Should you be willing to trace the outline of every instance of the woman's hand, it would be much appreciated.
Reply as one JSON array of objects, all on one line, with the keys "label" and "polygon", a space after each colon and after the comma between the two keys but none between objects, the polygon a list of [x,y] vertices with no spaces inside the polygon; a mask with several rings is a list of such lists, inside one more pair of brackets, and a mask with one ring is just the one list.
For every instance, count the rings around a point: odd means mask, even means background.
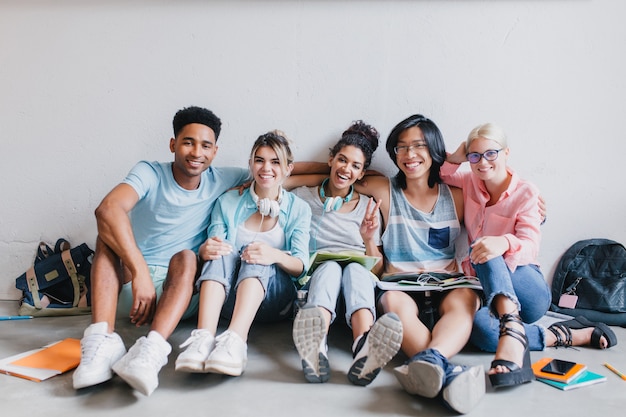
[{"label": "woman's hand", "polygon": [[360,227],[360,233],[364,242],[367,242],[375,237],[374,234],[378,231],[379,219],[379,210],[381,201],[377,201],[374,206],[374,199],[370,197],[366,210],[365,214]]},{"label": "woman's hand", "polygon": [[271,265],[279,262],[279,257],[283,252],[262,242],[252,242],[243,249],[240,255],[241,259],[251,264]]},{"label": "woman's hand", "polygon": [[473,264],[483,264],[490,260],[502,255],[509,250],[509,241],[503,236],[485,236],[475,240],[470,246],[471,248],[470,259]]},{"label": "woman's hand", "polygon": [[200,247],[199,251],[199,255],[201,259],[205,261],[218,259],[226,255],[230,254],[233,250],[232,246],[228,243],[217,237],[211,237]]},{"label": "woman's hand", "polygon": [[453,164],[459,165],[467,161],[466,150],[466,144],[464,140],[459,146],[455,152],[447,155],[446,161]]}]

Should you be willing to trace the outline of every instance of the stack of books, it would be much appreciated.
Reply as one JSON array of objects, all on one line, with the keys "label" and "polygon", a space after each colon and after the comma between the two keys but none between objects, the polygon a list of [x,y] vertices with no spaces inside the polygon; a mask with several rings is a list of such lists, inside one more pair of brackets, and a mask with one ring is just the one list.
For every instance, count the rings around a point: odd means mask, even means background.
[{"label": "stack of books", "polygon": [[603,382],[608,379],[604,376],[588,370],[586,365],[577,363],[566,373],[562,375],[541,371],[543,367],[553,360],[547,356],[532,364],[533,371],[537,380],[544,383],[564,391]]}]

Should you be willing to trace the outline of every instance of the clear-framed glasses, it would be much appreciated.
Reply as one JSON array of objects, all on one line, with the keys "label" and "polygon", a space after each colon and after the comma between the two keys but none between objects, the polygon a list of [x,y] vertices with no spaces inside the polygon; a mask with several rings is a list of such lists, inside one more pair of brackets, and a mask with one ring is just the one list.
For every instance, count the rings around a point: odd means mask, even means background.
[{"label": "clear-framed glasses", "polygon": [[499,152],[503,150],[503,148],[496,150],[488,150],[483,153],[473,152],[466,154],[467,159],[471,164],[475,164],[479,162],[483,158],[488,161],[493,161],[498,158]]},{"label": "clear-framed glasses", "polygon": [[427,148],[427,144],[423,142],[420,142],[412,144],[409,146],[396,146],[393,148],[395,153],[399,155],[406,154],[410,151],[415,151],[425,149]]}]

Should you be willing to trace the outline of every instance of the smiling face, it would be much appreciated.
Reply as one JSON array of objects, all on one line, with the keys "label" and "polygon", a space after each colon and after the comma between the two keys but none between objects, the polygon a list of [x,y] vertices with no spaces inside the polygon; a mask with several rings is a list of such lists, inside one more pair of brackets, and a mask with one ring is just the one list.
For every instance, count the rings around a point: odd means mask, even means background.
[{"label": "smiling face", "polygon": [[330,187],[333,192],[333,196],[339,195],[344,196],[349,192],[349,187],[364,176],[365,168],[364,168],[366,159],[362,150],[355,146],[351,145],[347,145],[340,149],[334,157],[329,158],[330,174]]},{"label": "smiling face", "polygon": [[397,151],[395,156],[398,168],[403,171],[407,179],[418,178],[424,176],[428,177],[432,164],[432,160],[422,130],[417,126],[413,126],[403,131],[399,134],[396,146]]},{"label": "smiling face", "polygon": [[176,181],[180,186],[186,189],[196,189],[200,183],[200,176],[211,164],[218,150],[215,135],[212,129],[205,125],[196,123],[192,123],[185,126],[181,129],[176,137],[170,140],[170,151],[174,153],[173,174]]},{"label": "smiling face", "polygon": [[280,159],[274,150],[269,146],[260,146],[256,151],[250,163],[250,167],[256,185],[255,190],[260,197],[264,197],[272,194],[277,194],[277,190],[291,170],[292,166],[291,164],[287,166],[287,172],[284,171]]},{"label": "smiling face", "polygon": [[509,148],[507,147],[503,148],[498,142],[478,136],[477,138],[473,139],[467,149],[467,153],[474,153],[483,154],[488,151],[498,151],[496,160],[488,161],[485,157],[481,157],[477,163],[470,163],[471,168],[473,173],[479,177],[482,181],[499,180],[507,176],[506,165],[509,152]]}]

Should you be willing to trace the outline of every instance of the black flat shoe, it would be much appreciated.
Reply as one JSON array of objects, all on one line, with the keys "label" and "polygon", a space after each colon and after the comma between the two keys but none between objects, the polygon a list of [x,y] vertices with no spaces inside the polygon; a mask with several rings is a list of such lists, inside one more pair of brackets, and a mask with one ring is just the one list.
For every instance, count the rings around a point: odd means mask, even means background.
[{"label": "black flat shoe", "polygon": [[601,337],[605,337],[607,344],[606,348],[609,348],[617,344],[617,338],[614,332],[605,323],[597,322],[592,322],[583,316],[578,316],[571,320],[555,323],[547,328],[555,335],[557,340],[555,346],[556,347],[572,347],[572,329],[583,329],[593,327],[590,346],[595,348],[602,349],[601,341]]},{"label": "black flat shoe", "polygon": [[509,336],[520,342],[524,347],[522,367],[511,361],[500,359],[492,360],[491,367],[492,369],[498,366],[503,366],[509,369],[510,372],[489,374],[491,385],[496,388],[518,385],[529,382],[535,379],[531,364],[528,340],[525,334],[514,328],[508,327],[505,325],[510,322],[523,325],[521,318],[518,314],[504,314],[500,319],[500,338],[504,336]]}]

